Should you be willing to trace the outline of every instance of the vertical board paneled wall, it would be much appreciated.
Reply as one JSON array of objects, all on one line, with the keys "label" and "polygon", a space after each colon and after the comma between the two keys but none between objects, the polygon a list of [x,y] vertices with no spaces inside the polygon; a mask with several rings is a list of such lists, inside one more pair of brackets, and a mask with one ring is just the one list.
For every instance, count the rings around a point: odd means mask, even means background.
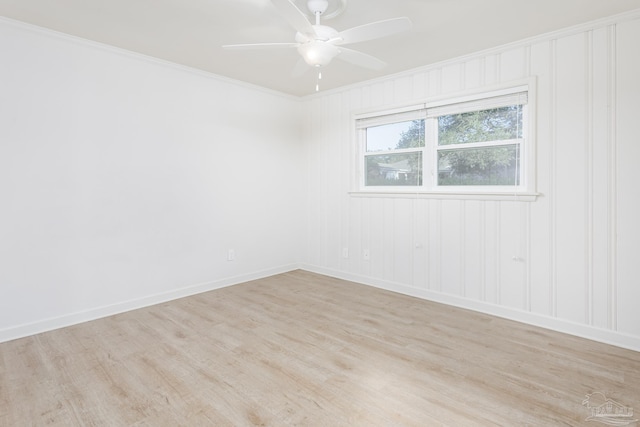
[{"label": "vertical board paneled wall", "polygon": [[[640,237],[640,194],[635,183],[640,181],[637,121],[640,116],[640,55],[634,44],[640,39],[640,13],[636,12],[547,35],[385,79],[307,98],[308,188],[308,224],[306,269],[507,317],[640,350],[640,288],[633,264]],[[536,77],[536,188],[539,194],[535,201],[450,199],[353,195],[356,153],[353,112],[427,101],[433,97],[531,77]],[[362,259],[364,250],[369,251],[370,260]]]}]

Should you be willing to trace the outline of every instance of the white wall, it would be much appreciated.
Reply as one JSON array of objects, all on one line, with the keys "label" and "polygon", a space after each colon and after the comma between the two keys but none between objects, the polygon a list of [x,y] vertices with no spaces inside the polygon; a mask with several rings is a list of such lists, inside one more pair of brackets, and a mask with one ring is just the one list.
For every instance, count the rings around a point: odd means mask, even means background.
[{"label": "white wall", "polygon": [[[301,248],[303,206],[295,196],[303,191],[300,110],[301,101],[161,62],[9,21],[0,19],[0,341],[216,287],[295,268]],[[227,262],[227,249],[235,249],[237,261]]]},{"label": "white wall", "polygon": [[[640,49],[640,11],[630,13],[380,80],[308,98],[308,176],[309,182],[306,269],[520,320],[640,350],[640,290],[636,257],[640,240],[640,189],[638,119],[640,115]],[[531,77],[537,78],[537,191],[542,194],[534,202],[422,198],[364,197],[349,195],[355,167],[352,112],[405,104],[409,105],[463,90],[478,88]],[[370,261],[362,260],[362,250],[370,249]],[[342,257],[343,249],[348,248],[349,258]],[[514,254],[523,261],[512,261]]]}]

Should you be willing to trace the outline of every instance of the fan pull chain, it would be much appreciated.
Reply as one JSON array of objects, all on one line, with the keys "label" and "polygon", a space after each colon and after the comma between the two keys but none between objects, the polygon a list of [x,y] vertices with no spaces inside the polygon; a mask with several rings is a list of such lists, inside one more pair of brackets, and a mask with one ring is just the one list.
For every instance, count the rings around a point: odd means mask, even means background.
[{"label": "fan pull chain", "polygon": [[320,91],[319,90],[319,85],[321,78],[322,80],[322,75],[320,69],[318,72],[318,75],[316,87],[316,92]]}]

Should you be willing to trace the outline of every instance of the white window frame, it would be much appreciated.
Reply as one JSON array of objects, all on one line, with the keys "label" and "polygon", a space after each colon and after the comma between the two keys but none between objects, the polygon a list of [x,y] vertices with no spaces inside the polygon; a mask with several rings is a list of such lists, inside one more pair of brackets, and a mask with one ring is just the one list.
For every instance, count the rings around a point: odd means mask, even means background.
[{"label": "white window frame", "polygon": [[[530,79],[456,94],[429,100],[423,103],[380,110],[363,111],[352,114],[355,145],[355,164],[354,185],[351,194],[365,196],[416,196],[446,198],[499,199],[535,200],[537,195],[535,187],[535,79]],[[519,185],[499,186],[459,185],[437,185],[438,171],[437,159],[438,151],[455,148],[451,146],[437,146],[438,131],[437,126],[437,117],[446,114],[453,114],[495,107],[492,101],[513,98],[522,93],[526,94],[526,101],[523,105],[523,121],[522,138],[517,140],[482,142],[455,145],[456,149],[496,146],[503,144],[519,144],[520,163]],[[413,117],[418,111],[425,119],[425,146],[422,150],[422,186],[365,186],[365,156],[377,154],[366,151],[366,127],[396,122],[395,118]],[[504,106],[504,102],[496,105]]]}]

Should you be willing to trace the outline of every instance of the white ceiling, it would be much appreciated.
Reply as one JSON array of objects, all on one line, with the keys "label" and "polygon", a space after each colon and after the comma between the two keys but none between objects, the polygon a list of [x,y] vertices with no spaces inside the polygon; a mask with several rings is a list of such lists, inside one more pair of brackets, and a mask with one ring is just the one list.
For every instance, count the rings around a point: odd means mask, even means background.
[{"label": "white ceiling", "polygon": [[[299,57],[295,49],[258,51],[228,51],[221,48],[223,44],[266,42],[293,42],[295,32],[268,0],[0,0],[0,15],[110,45],[298,96],[314,93],[317,76],[312,69],[301,77],[292,78],[291,73]],[[322,22],[339,31],[371,22],[407,15],[414,22],[413,30],[409,33],[347,46],[381,58],[390,65],[379,71],[372,71],[335,60],[323,70],[321,89],[325,90],[396,73],[593,20],[640,8],[640,0],[346,0],[346,9],[340,16]],[[305,0],[294,0],[302,9]]]}]

